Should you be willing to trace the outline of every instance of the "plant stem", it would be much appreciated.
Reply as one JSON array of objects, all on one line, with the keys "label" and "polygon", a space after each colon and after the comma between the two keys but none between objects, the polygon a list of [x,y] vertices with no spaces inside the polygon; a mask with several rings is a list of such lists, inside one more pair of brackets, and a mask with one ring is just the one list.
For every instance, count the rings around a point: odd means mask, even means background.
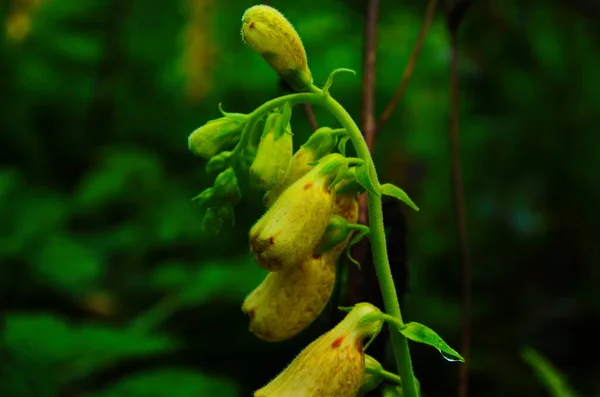
[{"label": "plant stem", "polygon": [[[372,193],[368,192],[368,207],[370,231],[370,237],[375,269],[383,298],[386,313],[402,322],[402,318],[398,299],[390,268],[387,252],[381,197]],[[369,172],[374,183],[378,188],[379,184],[373,161],[367,146],[366,142],[352,118],[342,106],[330,96],[326,96],[323,105],[342,125],[348,133],[359,158],[363,159],[369,166]],[[393,327],[390,328],[390,336],[399,374],[402,379],[402,388],[405,397],[418,397],[416,385],[411,362],[407,339]]]},{"label": "plant stem", "polygon": [[[292,105],[303,103],[309,103],[323,107],[333,115],[347,132],[359,157],[368,165],[368,170],[375,187],[380,187],[373,161],[365,140],[355,122],[342,105],[328,94],[313,86],[310,93],[296,93],[275,98],[265,103],[251,113],[250,117],[257,117],[288,102]],[[368,192],[368,202],[370,233],[374,264],[384,303],[385,312],[396,319],[401,323],[403,322],[396,290],[392,276],[387,253],[381,196]],[[405,397],[418,397],[418,393],[407,340],[394,326],[390,326],[390,336],[393,350],[399,374],[402,380],[403,393]]]},{"label": "plant stem", "polygon": [[379,373],[384,379],[388,380],[397,384],[400,385],[402,384],[400,376],[394,373],[389,372],[385,370],[381,370]]}]

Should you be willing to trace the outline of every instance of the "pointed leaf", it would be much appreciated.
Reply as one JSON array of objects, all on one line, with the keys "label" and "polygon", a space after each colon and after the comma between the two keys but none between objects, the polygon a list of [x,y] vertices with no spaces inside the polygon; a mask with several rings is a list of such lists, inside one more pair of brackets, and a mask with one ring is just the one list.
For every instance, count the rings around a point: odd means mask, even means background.
[{"label": "pointed leaf", "polygon": [[405,328],[399,330],[405,337],[413,341],[426,344],[437,348],[445,359],[449,361],[458,361],[465,362],[462,356],[448,345],[435,331],[426,326],[416,322],[413,322],[406,324]]},{"label": "pointed leaf", "polygon": [[393,197],[403,202],[416,211],[419,211],[419,209],[416,205],[404,191],[398,187],[390,183],[386,183],[381,186],[381,194]]},{"label": "pointed leaf", "polygon": [[377,189],[374,184],[369,173],[368,168],[368,164],[364,162],[364,164],[357,166],[355,172],[357,181],[361,184],[360,185],[368,191],[378,196],[382,195]]}]

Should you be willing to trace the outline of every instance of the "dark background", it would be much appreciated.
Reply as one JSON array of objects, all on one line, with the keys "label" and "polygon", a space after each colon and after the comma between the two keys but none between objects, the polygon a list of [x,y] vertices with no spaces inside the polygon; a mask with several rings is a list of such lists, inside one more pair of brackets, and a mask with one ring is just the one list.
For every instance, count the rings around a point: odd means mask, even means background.
[{"label": "dark background", "polygon": [[[277,77],[262,59],[242,44],[239,32],[242,12],[253,2],[233,0],[142,1],[138,0],[3,0],[0,4],[3,31],[0,52],[0,306],[2,321],[0,396],[15,396],[246,396],[273,378],[308,343],[340,319],[335,307],[350,300],[340,287],[320,319],[295,339],[271,345],[249,334],[240,303],[265,275],[248,254],[247,230],[263,211],[258,193],[245,188],[243,202],[236,207],[236,224],[215,237],[202,234],[200,210],[190,199],[213,182],[204,172],[205,162],[187,151],[187,137],[195,128],[218,116],[217,103],[232,112],[249,112],[280,92]],[[600,394],[597,336],[600,331],[599,269],[600,117],[600,8],[595,1],[488,1],[475,2],[465,15],[459,34],[462,165],[473,272],[471,396],[544,396],[549,394],[521,358],[520,350],[528,344],[547,356],[584,397]],[[422,209],[417,213],[392,205],[386,209],[395,274],[403,275],[402,259],[405,254],[410,276],[396,281],[408,284],[403,313],[407,321],[419,321],[435,329],[452,347],[460,347],[460,259],[452,197],[448,131],[450,46],[442,9],[438,10],[407,91],[392,118],[377,136],[375,159],[382,179],[402,186]],[[303,38],[316,85],[322,85],[332,68],[345,67],[358,70],[358,76],[338,75],[331,91],[356,119],[360,119],[364,5],[362,1],[271,2],[289,18]],[[422,23],[426,2],[382,1],[378,26],[377,111],[382,112],[397,86]],[[458,364],[446,362],[434,348],[412,344],[413,363],[425,397],[456,395]],[[295,148],[311,133],[300,106],[294,113]],[[382,336],[374,355],[394,370]],[[367,282],[353,296],[377,295]],[[333,125],[331,118],[316,109],[319,125]]]}]

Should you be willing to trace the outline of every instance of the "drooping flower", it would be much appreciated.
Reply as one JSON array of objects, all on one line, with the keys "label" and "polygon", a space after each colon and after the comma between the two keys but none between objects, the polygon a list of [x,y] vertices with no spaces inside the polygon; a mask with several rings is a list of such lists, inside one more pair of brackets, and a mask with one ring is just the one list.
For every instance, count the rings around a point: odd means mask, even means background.
[{"label": "drooping flower", "polygon": [[347,314],[345,318],[332,329],[307,346],[287,368],[267,385],[254,393],[254,397],[278,397],[283,396],[306,397],[355,397],[361,386],[365,370],[365,356],[363,346],[363,340],[377,333],[381,328],[382,324],[381,320],[360,321],[378,313],[379,309],[368,303],[359,303]]},{"label": "drooping flower", "polygon": [[307,174],[289,186],[252,228],[250,232],[250,240],[251,250],[255,253],[257,262],[265,269],[271,271],[279,271],[290,268],[299,264],[312,255],[327,226],[330,216],[334,212],[335,192],[330,185],[346,164],[345,158],[338,154],[331,154],[325,158]]}]

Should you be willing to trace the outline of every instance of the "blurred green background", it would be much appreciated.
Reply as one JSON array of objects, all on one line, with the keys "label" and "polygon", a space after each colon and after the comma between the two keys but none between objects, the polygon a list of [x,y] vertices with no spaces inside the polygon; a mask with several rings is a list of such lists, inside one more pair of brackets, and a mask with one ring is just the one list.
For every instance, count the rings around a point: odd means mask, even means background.
[{"label": "blurred green background", "polygon": [[[243,202],[236,207],[236,225],[215,236],[204,236],[200,228],[201,212],[190,199],[213,182],[204,172],[205,162],[187,152],[187,135],[205,122],[218,116],[217,103],[232,112],[248,112],[280,93],[277,78],[262,59],[244,46],[239,35],[241,13],[254,2],[238,0],[137,1],[133,0],[5,0],[0,3],[3,32],[0,51],[0,230],[1,396],[129,396],[134,397],[247,396],[274,377],[304,346],[339,320],[336,306],[379,293],[365,282],[348,297],[340,287],[322,316],[307,331],[290,341],[273,344],[260,341],[250,333],[240,303],[264,276],[249,254],[247,231],[263,211],[258,193],[246,188]],[[597,335],[600,331],[600,206],[600,129],[600,9],[595,1],[475,1],[460,29],[461,150],[473,268],[471,396],[543,396],[548,395],[519,353],[528,344],[547,355],[584,397],[600,393]],[[376,159],[382,178],[403,187],[422,209],[417,213],[387,209],[392,256],[407,264],[409,279],[396,267],[399,285],[406,283],[404,318],[428,324],[457,349],[460,344],[460,263],[452,201],[448,128],[449,96],[449,42],[441,9],[432,25],[408,89],[391,120],[377,137]],[[360,114],[364,0],[284,2],[270,2],[292,21],[305,43],[315,83],[321,86],[332,68],[345,67],[357,70],[359,76],[339,75],[331,91],[358,120]],[[381,1],[376,90],[377,110],[381,113],[398,84],[421,25],[427,2]],[[415,370],[425,397],[456,395],[458,364],[445,362],[433,348],[412,345]],[[310,125],[299,107],[293,121],[296,148],[309,136]],[[389,351],[382,338],[375,355],[392,370]],[[333,125],[331,117],[316,109],[318,123]]]}]

